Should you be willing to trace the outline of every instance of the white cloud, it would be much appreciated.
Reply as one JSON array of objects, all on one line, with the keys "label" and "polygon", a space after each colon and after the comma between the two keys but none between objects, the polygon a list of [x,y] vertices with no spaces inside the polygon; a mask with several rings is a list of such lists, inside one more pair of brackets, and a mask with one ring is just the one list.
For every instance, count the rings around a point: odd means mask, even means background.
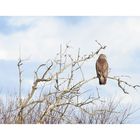
[{"label": "white cloud", "polygon": [[[75,48],[81,48],[81,52],[88,52],[93,51],[97,48],[97,44],[94,43],[95,38],[96,39],[102,42],[109,47],[105,51],[107,54],[109,59],[114,59],[117,64],[118,60],[118,55],[121,59],[125,54],[125,57],[129,58],[129,54],[133,51],[137,50],[140,47],[138,46],[139,40],[140,28],[139,24],[140,20],[139,18],[129,18],[125,20],[117,18],[113,21],[113,19],[104,17],[98,18],[91,18],[84,20],[77,24],[72,25],[53,17],[13,17],[9,19],[9,24],[17,26],[24,24],[28,25],[32,24],[30,28],[24,31],[20,31],[16,33],[6,36],[1,34],[0,44],[4,53],[4,54],[9,53],[7,59],[17,59],[18,51],[19,46],[23,47],[22,48],[22,53],[26,56],[32,55],[32,59],[39,59],[43,60],[47,58],[46,56],[50,57],[51,55],[55,54],[55,52],[59,47],[61,43],[68,43],[71,39],[71,45]],[[47,55],[44,57],[45,53]],[[122,63],[124,62],[123,58]]]},{"label": "white cloud", "polygon": [[[21,46],[22,56],[25,58],[31,57],[31,61],[41,61],[43,62],[50,58],[53,58],[59,49],[60,44],[64,45],[70,41],[70,45],[72,46],[72,51],[73,55],[77,54],[77,49],[81,47],[81,53],[85,54],[95,50],[99,47],[94,41],[96,39],[103,44],[109,47],[103,51],[107,55],[108,59],[111,69],[111,74],[115,74],[119,75],[120,73],[128,75],[127,74],[124,70],[124,69],[133,73],[134,69],[130,66],[133,62],[134,64],[134,60],[131,56],[132,52],[136,53],[139,48],[140,50],[140,42],[139,38],[140,34],[140,18],[138,17],[93,17],[85,19],[80,21],[76,24],[69,24],[69,23],[54,17],[11,17],[9,20],[9,24],[13,26],[30,25],[29,29],[19,31],[9,35],[0,34],[0,59],[12,60],[17,60],[19,53],[19,46]],[[140,76],[135,74],[137,84],[140,80]],[[114,91],[113,86],[111,90],[111,85],[109,85],[109,90],[113,92]],[[137,69],[140,69],[140,66],[136,66]],[[139,98],[137,98],[136,102],[139,102]],[[136,58],[140,60],[139,56]],[[94,61],[92,65],[96,64]]]}]

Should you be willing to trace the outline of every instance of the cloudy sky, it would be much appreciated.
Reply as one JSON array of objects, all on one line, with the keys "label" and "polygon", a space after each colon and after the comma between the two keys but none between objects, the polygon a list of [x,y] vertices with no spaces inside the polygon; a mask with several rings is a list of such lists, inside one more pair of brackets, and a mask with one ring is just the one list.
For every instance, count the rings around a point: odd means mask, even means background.
[{"label": "cloudy sky", "polygon": [[[71,47],[71,50],[74,56],[79,48],[81,49],[81,53],[85,54],[89,54],[90,52],[95,50],[99,47],[95,41],[96,40],[102,44],[107,45],[107,49],[101,52],[106,53],[109,64],[110,70],[110,75],[127,75],[131,76],[131,79],[127,79],[131,83],[136,84],[140,84],[140,76],[139,72],[140,68],[139,62],[140,62],[140,17],[81,17],[83,16],[77,17],[78,16],[72,17],[62,17],[56,16],[58,17],[0,17],[0,78],[0,83],[1,97],[5,94],[17,92],[18,88],[18,72],[16,67],[19,56],[19,50],[21,50],[21,54],[22,58],[29,58],[29,60],[25,63],[24,68],[24,90],[29,90],[29,86],[31,81],[33,77],[33,72],[38,65],[55,56],[59,49],[60,45],[65,46],[68,42]],[[120,98],[123,98],[124,103],[133,103],[136,107],[140,107],[140,88],[136,91],[132,90],[130,94],[126,95],[121,92],[112,81],[108,81],[107,85],[103,87],[98,87],[98,81],[95,81],[94,85],[95,85],[99,88],[100,92],[106,91],[104,96],[110,97],[117,96]],[[93,71],[93,74],[95,74],[95,62],[92,64],[87,66],[89,73]],[[140,120],[136,119],[136,123],[140,123]]]}]

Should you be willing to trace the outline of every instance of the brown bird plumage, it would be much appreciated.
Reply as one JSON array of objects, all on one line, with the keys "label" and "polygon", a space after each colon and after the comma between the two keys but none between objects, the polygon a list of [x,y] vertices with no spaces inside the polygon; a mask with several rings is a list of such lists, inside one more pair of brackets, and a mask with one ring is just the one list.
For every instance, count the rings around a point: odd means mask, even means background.
[{"label": "brown bird plumage", "polygon": [[99,79],[99,84],[101,85],[105,85],[107,81],[108,73],[108,65],[106,57],[104,54],[100,54],[100,55],[96,62],[96,70],[97,76]]}]

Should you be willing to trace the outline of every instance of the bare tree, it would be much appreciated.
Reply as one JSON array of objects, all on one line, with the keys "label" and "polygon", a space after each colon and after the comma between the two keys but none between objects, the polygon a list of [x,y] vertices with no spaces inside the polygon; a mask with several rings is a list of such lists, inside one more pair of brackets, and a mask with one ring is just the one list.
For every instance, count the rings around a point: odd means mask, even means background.
[{"label": "bare tree", "polygon": [[[129,108],[125,108],[123,111],[119,112],[115,102],[108,102],[102,99],[98,91],[94,91],[96,95],[89,91],[85,91],[83,90],[86,85],[97,78],[97,76],[93,76],[89,78],[86,78],[84,72],[83,73],[84,64],[94,60],[96,55],[100,54],[100,51],[106,49],[107,46],[103,46],[97,41],[95,42],[99,45],[99,49],[94,52],[81,56],[79,49],[76,57],[72,57],[72,55],[68,53],[70,48],[68,44],[64,50],[60,47],[60,51],[53,60],[48,60],[46,63],[39,65],[34,73],[34,78],[32,86],[30,91],[26,97],[22,98],[21,93],[22,79],[21,75],[22,73],[21,68],[23,60],[19,59],[18,65],[19,75],[19,97],[20,102],[14,101],[6,109],[2,103],[1,107],[1,123],[55,123],[53,124],[60,123],[120,123],[124,123],[127,119],[131,113]],[[123,77],[109,76],[108,75],[108,79],[112,80],[117,82],[117,87],[121,89],[124,94],[128,93],[126,86],[136,89],[140,85],[132,85],[120,78]]]}]

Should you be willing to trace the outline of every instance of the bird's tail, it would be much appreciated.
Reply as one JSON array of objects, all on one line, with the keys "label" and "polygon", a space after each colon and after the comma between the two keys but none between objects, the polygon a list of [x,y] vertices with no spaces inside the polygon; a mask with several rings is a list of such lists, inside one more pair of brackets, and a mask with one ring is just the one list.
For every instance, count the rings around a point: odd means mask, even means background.
[{"label": "bird's tail", "polygon": [[99,79],[99,84],[101,85],[105,85],[107,81],[108,80],[104,77],[102,75]]}]

